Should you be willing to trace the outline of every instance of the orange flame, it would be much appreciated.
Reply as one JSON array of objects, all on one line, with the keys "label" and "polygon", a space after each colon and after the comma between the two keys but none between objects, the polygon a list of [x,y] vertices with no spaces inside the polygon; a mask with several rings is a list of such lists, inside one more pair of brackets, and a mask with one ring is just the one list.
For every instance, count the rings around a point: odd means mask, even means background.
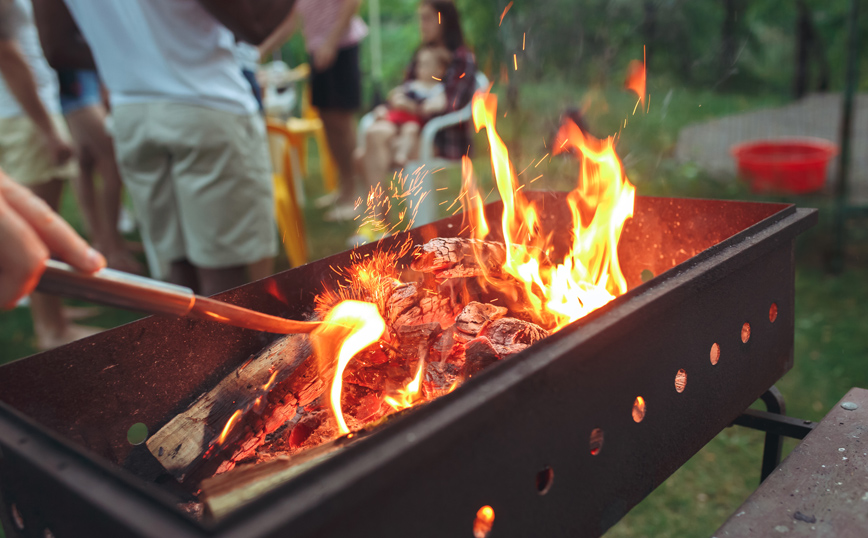
[{"label": "orange flame", "polygon": [[330,404],[341,433],[344,434],[349,432],[341,410],[341,398],[343,373],[347,365],[355,355],[377,341],[385,331],[386,325],[377,308],[372,304],[359,301],[343,301],[334,307],[328,314],[321,325],[310,335],[314,351],[321,365],[336,361],[335,370],[330,393]]},{"label": "orange flame", "polygon": [[419,399],[421,390],[421,384],[422,374],[424,370],[425,360],[420,360],[418,365],[416,374],[412,381],[408,383],[404,389],[400,389],[395,397],[386,396],[383,400],[396,410],[406,409],[413,406],[415,401]]},{"label": "orange flame", "polygon": [[[552,251],[551,237],[541,234],[539,212],[521,191],[505,145],[495,130],[497,100],[495,95],[478,93],[473,100],[473,120],[477,131],[485,127],[491,150],[491,160],[496,182],[504,207],[501,221],[506,254],[503,270],[522,284],[524,304],[542,321],[556,330],[602,306],[628,289],[619,265],[617,246],[626,220],[632,216],[635,189],[624,174],[612,138],[599,141],[584,133],[571,121],[564,124],[559,132],[555,154],[574,149],[580,156],[581,172],[577,188],[566,197],[573,218],[571,248],[558,265],[547,260]],[[477,239],[487,229],[481,210],[471,207],[467,211]],[[469,161],[464,162],[464,195],[470,197],[477,193]]]},{"label": "orange flame", "polygon": [[[646,63],[644,58],[645,54],[645,50],[643,46],[643,61],[633,60],[628,65],[625,83],[625,88],[636,93],[639,99],[637,106],[640,102],[644,109],[646,90]],[[635,114],[635,106],[634,111]]]},{"label": "orange flame", "polygon": [[234,424],[242,414],[242,410],[238,408],[233,414],[227,422],[218,439],[218,445],[222,446],[231,430]]}]

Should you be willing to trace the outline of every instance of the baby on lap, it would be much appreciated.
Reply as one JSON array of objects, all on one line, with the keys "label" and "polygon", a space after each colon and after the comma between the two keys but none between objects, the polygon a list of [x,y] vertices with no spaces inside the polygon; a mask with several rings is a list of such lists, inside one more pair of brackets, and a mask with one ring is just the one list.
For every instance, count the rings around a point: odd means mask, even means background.
[{"label": "baby on lap", "polygon": [[428,119],[444,111],[447,105],[444,85],[440,82],[444,76],[452,60],[452,55],[445,47],[425,45],[417,51],[413,79],[407,81],[390,91],[387,100],[388,105],[376,107],[375,114],[378,119],[384,119],[395,125],[398,131],[394,144],[394,163],[403,167],[415,150],[421,129]]}]

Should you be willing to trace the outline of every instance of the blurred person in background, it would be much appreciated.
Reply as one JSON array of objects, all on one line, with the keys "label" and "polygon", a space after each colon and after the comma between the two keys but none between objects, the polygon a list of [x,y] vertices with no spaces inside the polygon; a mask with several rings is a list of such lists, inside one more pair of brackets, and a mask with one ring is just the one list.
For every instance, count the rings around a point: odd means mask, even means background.
[{"label": "blurred person in background", "polygon": [[[0,280],[5,286],[17,279],[21,271],[14,245],[36,241],[26,234],[16,237],[10,234],[21,228],[10,208],[10,204],[22,215],[53,215],[59,205],[64,182],[75,178],[77,171],[68,132],[61,118],[57,77],[46,62],[33,21],[32,5],[29,0],[0,0],[0,136],[0,168],[36,195],[30,197],[3,175],[3,192],[11,196],[0,219],[4,220],[5,234],[0,239],[3,260],[1,269],[12,273],[0,275]],[[95,333],[101,329],[72,324],[65,317],[61,298],[34,292],[29,299],[38,349],[49,349]],[[53,219],[44,223],[34,222],[34,225],[57,226]],[[36,285],[33,280],[26,288],[29,292]],[[43,249],[38,255],[44,259],[48,253]],[[3,298],[8,299],[9,291],[3,289]],[[20,293],[12,293],[13,299],[20,298]],[[24,245],[28,249],[37,248],[32,245]]]},{"label": "blurred person in background", "polygon": [[[129,251],[118,227],[121,206],[122,184],[115,157],[113,142],[106,128],[107,111],[103,105],[99,78],[95,70],[63,70],[58,73],[60,85],[60,96],[61,108],[76,147],[80,174],[74,183],[91,240],[97,249],[103,252],[110,268],[141,275],[144,269]],[[98,170],[102,183],[101,188],[97,187],[95,174]]]},{"label": "blurred person in background", "polygon": [[[418,14],[421,43],[419,49],[426,47],[444,47],[452,53],[452,59],[442,78],[446,105],[436,110],[425,110],[425,104],[400,93],[391,97],[389,104],[391,109],[429,118],[461,109],[470,102],[476,87],[476,65],[474,56],[466,46],[456,5],[450,0],[422,0],[418,9]],[[365,146],[358,150],[357,157],[360,161],[367,182],[371,187],[388,178],[395,166],[395,144],[399,128],[385,117],[374,122],[365,133]],[[436,151],[439,156],[451,159],[458,159],[469,150],[471,139],[468,122],[440,131],[435,139]],[[417,70],[415,53],[406,71],[405,82],[413,80]]]},{"label": "blurred person in background", "polygon": [[335,195],[328,195],[316,201],[319,207],[333,206],[325,215],[325,220],[351,220],[356,216],[355,203],[357,198],[356,175],[353,158],[356,147],[355,114],[361,103],[361,77],[359,65],[359,43],[367,34],[367,27],[358,15],[361,0],[298,0],[294,11],[260,47],[261,56],[282,45],[293,33],[300,22],[312,68],[310,82],[312,104],[319,112],[330,150],[340,174],[340,186]]},{"label": "blurred person in background", "polygon": [[[261,43],[288,15],[295,0],[261,0],[257,2],[218,0],[34,0],[42,44],[49,62],[58,69],[97,67],[110,94],[118,165],[138,218],[151,275],[210,295],[271,274],[271,262],[277,251],[272,184],[264,122],[250,88],[233,54],[236,38],[254,44]],[[74,41],[79,29],[86,41]]]}]

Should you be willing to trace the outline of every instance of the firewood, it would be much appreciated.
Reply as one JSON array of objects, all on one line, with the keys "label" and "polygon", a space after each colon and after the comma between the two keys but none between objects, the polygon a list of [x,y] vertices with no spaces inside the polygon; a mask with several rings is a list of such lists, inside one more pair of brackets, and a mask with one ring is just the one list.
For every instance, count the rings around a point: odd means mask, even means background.
[{"label": "firewood", "polygon": [[420,272],[433,274],[439,279],[444,280],[449,278],[482,276],[484,274],[500,275],[505,259],[505,248],[502,243],[463,238],[435,238],[423,245],[420,252],[411,264],[411,268]]},{"label": "firewood", "polygon": [[459,385],[463,377],[462,367],[452,363],[440,362],[433,362],[427,364],[422,386],[423,394],[426,400],[431,400],[449,392]]},{"label": "firewood", "polygon": [[420,325],[435,322],[444,328],[452,325],[456,314],[461,311],[462,305],[453,303],[450,297],[441,295],[437,291],[425,289],[415,283],[400,284],[394,291],[387,302],[387,322],[395,329],[405,326]]},{"label": "firewood", "polygon": [[507,358],[520,352],[537,341],[548,336],[549,332],[532,323],[514,318],[503,318],[489,322],[486,322],[479,332],[478,336],[465,345],[465,372],[468,377],[472,376],[499,360]]},{"label": "firewood", "polygon": [[464,342],[468,342],[477,336],[483,327],[490,322],[502,318],[507,312],[506,308],[490,304],[486,304],[475,302],[471,302],[465,306],[461,313],[457,316],[455,325],[457,330],[456,337]]},{"label": "firewood", "polygon": [[480,336],[466,344],[465,349],[465,373],[467,377],[471,377],[487,367],[501,359],[501,357],[495,349],[491,341],[486,336]]},{"label": "firewood", "polygon": [[344,437],[336,441],[327,442],[298,456],[279,456],[258,464],[242,465],[231,471],[203,480],[201,486],[201,497],[205,515],[215,520],[220,520],[231,512],[300,474],[321,462],[337,454],[348,440]]},{"label": "firewood", "polygon": [[479,336],[487,338],[491,343],[494,349],[501,358],[506,358],[519,352],[536,342],[548,336],[549,332],[533,323],[509,317],[505,317],[486,324],[479,332]]},{"label": "firewood", "polygon": [[[185,411],[173,418],[146,442],[149,450],[168,472],[182,482],[209,459],[226,459],[229,454],[250,449],[240,446],[246,440],[244,433],[245,414],[261,422],[263,412],[269,408],[269,417],[282,423],[295,412],[296,405],[313,399],[324,390],[324,384],[319,380],[315,369],[302,367],[311,355],[309,340],[306,335],[291,335],[278,340],[235,370],[210,391],[201,396]],[[232,416],[241,411],[236,418],[223,445],[218,445],[218,439]]]}]

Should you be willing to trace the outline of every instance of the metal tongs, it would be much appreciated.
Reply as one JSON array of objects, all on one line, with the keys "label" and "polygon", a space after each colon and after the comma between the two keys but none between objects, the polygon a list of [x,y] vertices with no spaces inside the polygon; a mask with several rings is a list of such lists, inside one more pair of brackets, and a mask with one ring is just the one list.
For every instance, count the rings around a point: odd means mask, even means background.
[{"label": "metal tongs", "polygon": [[211,320],[239,327],[278,334],[311,333],[321,323],[291,320],[269,315],[201,296],[196,295],[192,289],[110,269],[103,269],[93,274],[82,273],[59,261],[47,260],[45,270],[37,287],[38,291],[146,313]]}]

